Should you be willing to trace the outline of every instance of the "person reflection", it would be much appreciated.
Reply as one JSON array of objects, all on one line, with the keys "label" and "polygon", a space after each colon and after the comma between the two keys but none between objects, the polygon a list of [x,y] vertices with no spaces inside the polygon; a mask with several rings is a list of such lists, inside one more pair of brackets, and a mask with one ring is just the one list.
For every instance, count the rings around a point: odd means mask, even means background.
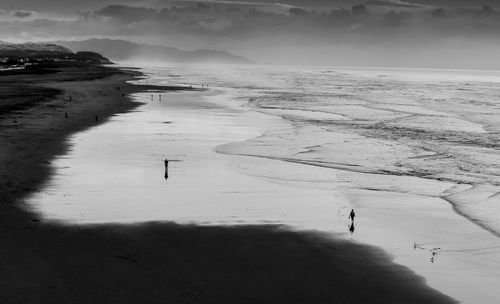
[{"label": "person reflection", "polygon": [[167,180],[169,176],[168,175],[168,159],[165,159],[164,162],[165,169],[165,173],[164,176],[165,180]]},{"label": "person reflection", "polygon": [[436,255],[440,252],[438,251],[442,248],[438,247],[440,248],[433,248],[431,251],[431,255],[432,253],[430,261],[432,263],[434,263]]},{"label": "person reflection", "polygon": [[351,234],[353,234],[355,229],[354,222],[351,222],[350,227],[349,225],[349,230]]}]

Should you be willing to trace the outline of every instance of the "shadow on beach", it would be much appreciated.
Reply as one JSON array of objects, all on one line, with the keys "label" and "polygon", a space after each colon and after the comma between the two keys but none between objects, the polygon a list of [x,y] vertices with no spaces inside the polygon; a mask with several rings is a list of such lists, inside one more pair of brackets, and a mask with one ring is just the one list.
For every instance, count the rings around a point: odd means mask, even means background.
[{"label": "shadow on beach", "polygon": [[38,299],[42,302],[61,303],[306,303],[454,303],[454,301],[426,286],[424,281],[404,267],[394,264],[381,250],[346,240],[328,238],[321,234],[289,231],[279,227],[264,226],[214,227],[185,226],[161,223],[153,223],[137,225],[63,226],[36,223],[30,227],[24,227],[3,244],[3,248],[10,248],[14,251],[2,250],[2,302],[11,299],[21,302]]}]

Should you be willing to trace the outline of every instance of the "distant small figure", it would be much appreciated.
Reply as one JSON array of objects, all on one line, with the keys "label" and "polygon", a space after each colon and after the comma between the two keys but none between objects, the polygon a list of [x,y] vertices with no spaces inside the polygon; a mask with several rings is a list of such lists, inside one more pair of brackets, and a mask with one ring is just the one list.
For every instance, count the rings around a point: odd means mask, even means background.
[{"label": "distant small figure", "polygon": [[68,115],[66,111],[65,114],[65,118],[68,118]]},{"label": "distant small figure", "polygon": [[125,93],[122,93],[122,97],[126,96],[125,95]]},{"label": "distant small figure", "polygon": [[159,95],[159,101],[161,101],[161,99],[162,95],[160,93]]},{"label": "distant small figure", "polygon": [[413,247],[414,251],[417,247],[417,246],[416,242],[414,242]]},{"label": "distant small figure", "polygon": [[354,210],[352,208],[351,211],[349,215],[349,219],[350,218],[352,222],[354,222],[355,214]]},{"label": "distant small figure", "polygon": [[354,222],[353,221],[349,227],[349,230],[351,234],[353,234],[355,230]]},{"label": "distant small figure", "polygon": [[98,120],[98,116],[96,114],[95,116],[95,120],[97,123]]},{"label": "distant small figure", "polygon": [[433,263],[434,263],[435,257],[435,256],[440,252],[438,251],[442,249],[439,247],[437,248],[433,248],[431,251],[432,256],[431,257],[430,262]]},{"label": "distant small figure", "polygon": [[436,254],[438,254],[436,252],[432,252],[432,255],[430,261],[432,263],[434,263],[434,259]]},{"label": "distant small figure", "polygon": [[70,94],[69,99],[69,101],[72,101],[72,96]]},{"label": "distant small figure", "polygon": [[190,85],[190,89],[192,89],[192,85]]},{"label": "distant small figure", "polygon": [[153,94],[151,94],[151,101],[153,101]]},{"label": "distant small figure", "polygon": [[165,159],[164,161],[165,171],[164,178],[167,179],[168,179],[168,163],[169,163],[168,159]]}]

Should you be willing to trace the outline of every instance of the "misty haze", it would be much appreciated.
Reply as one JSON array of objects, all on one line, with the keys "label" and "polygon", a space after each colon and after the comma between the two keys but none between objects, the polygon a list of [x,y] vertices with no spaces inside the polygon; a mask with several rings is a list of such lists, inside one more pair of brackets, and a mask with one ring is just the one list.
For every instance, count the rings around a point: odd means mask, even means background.
[{"label": "misty haze", "polygon": [[268,1],[264,0],[88,0],[0,0],[0,235],[0,303],[348,303],[500,303],[500,61],[500,6],[497,0],[311,0]]}]

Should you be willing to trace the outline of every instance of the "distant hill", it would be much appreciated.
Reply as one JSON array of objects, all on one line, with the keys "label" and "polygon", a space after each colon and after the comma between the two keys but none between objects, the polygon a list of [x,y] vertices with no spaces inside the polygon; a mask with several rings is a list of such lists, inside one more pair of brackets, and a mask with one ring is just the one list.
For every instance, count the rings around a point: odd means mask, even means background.
[{"label": "distant hill", "polygon": [[75,54],[71,50],[65,47],[53,44],[35,43],[27,43],[15,44],[0,42],[0,56],[11,57],[20,57],[31,58],[39,56],[45,57],[48,56],[53,56],[62,57],[71,55]]},{"label": "distant hill", "polygon": [[73,61],[90,63],[95,64],[105,64],[112,63],[107,58],[97,53],[88,51],[83,51],[75,53],[70,49],[60,45],[48,43],[26,43],[16,44],[0,42],[0,56],[2,63],[10,63],[28,60],[32,62],[43,61],[66,61],[70,62]]},{"label": "distant hill", "polygon": [[79,61],[83,61],[93,63],[105,64],[109,64],[112,63],[109,59],[98,53],[90,51],[79,51],[75,54],[74,58],[76,58],[78,62]]},{"label": "distant hill", "polygon": [[159,46],[139,44],[123,40],[103,39],[91,39],[82,41],[57,41],[56,43],[74,50],[90,50],[98,52],[111,59],[117,61],[148,61],[152,62],[157,61],[173,62],[192,63],[217,63],[240,64],[250,64],[252,61],[244,57],[234,55],[226,51],[210,50],[185,51],[172,47]]}]

